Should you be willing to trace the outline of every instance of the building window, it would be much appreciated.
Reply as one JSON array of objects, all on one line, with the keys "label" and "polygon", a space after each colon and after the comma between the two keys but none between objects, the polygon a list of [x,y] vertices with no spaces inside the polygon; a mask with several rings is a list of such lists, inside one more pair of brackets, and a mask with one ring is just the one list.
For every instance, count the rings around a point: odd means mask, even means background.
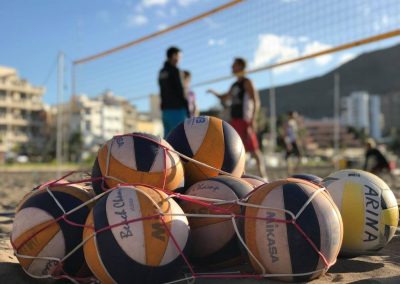
[{"label": "building window", "polygon": [[85,123],[85,127],[87,131],[90,131],[91,127],[91,122],[90,121],[86,121]]}]

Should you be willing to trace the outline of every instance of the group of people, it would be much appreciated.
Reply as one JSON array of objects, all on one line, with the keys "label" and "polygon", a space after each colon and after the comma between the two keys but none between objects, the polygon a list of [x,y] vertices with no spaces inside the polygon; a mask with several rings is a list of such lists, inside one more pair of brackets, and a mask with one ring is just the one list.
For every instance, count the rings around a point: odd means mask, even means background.
[{"label": "group of people", "polygon": [[[227,92],[222,94],[210,89],[208,92],[216,96],[224,107],[230,106],[230,123],[240,136],[244,144],[246,150],[256,159],[258,172],[261,177],[267,177],[263,158],[256,135],[257,123],[257,117],[260,106],[260,101],[259,96],[252,82],[246,75],[246,61],[242,58],[234,58],[232,66],[232,72],[235,76],[236,80],[231,86]],[[162,69],[160,70],[158,79],[160,88],[162,119],[164,130],[164,135],[166,138],[170,131],[187,118],[199,115],[194,92],[190,89],[191,75],[189,71],[181,71],[178,67],[181,56],[181,50],[176,47],[170,47],[166,53],[166,60]],[[289,175],[296,169],[301,160],[301,152],[299,148],[297,117],[297,112],[291,110],[287,115],[287,120],[284,125],[283,130],[283,137],[286,153],[285,158],[287,162]],[[373,158],[377,161],[376,168],[372,168],[372,172],[389,168],[387,161],[383,156],[376,148],[370,140],[367,144],[366,159],[364,169],[367,169],[367,161]],[[290,161],[291,156],[296,157],[296,165],[292,167]]]},{"label": "group of people", "polygon": [[[232,73],[238,78],[226,93],[221,94],[211,89],[207,91],[219,98],[222,104],[226,106],[228,100],[230,103],[230,113],[231,119],[230,123],[239,134],[244,144],[246,151],[250,153],[256,160],[259,173],[261,177],[266,177],[265,166],[256,135],[257,119],[260,104],[259,100],[259,96],[253,85],[252,81],[245,76],[246,62],[243,58],[235,58],[232,67]],[[177,125],[182,122],[187,118],[198,114],[194,93],[190,88],[190,73],[186,71],[181,72],[177,66],[181,56],[181,51],[176,47],[170,47],[167,51],[167,58],[162,69],[159,71],[159,81],[161,101],[162,118],[165,137]]]}]

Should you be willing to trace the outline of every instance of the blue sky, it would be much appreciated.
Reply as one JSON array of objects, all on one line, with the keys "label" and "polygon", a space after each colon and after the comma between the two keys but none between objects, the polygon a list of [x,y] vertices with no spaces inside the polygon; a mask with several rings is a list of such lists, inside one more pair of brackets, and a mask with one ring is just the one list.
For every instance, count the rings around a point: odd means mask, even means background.
[{"label": "blue sky", "polygon": [[[184,52],[180,68],[190,70],[196,83],[230,74],[230,64],[235,56],[246,57],[251,68],[286,60],[355,40],[400,28],[400,0],[337,0],[275,0],[265,1],[249,0],[225,11],[173,32],[104,58],[77,67],[77,92],[93,96],[106,89],[111,89],[116,94],[129,98],[142,110],[148,110],[148,101],[131,99],[158,92],[157,73],[164,60],[165,49],[171,45],[179,46]],[[58,1],[52,0],[32,1],[15,0],[3,2],[0,11],[0,23],[2,28],[0,64],[16,68],[22,77],[37,85],[44,85],[48,89],[43,100],[50,104],[56,103],[56,71],[54,67],[59,51],[64,51],[66,58],[65,98],[71,94],[71,73],[72,61],[103,51],[172,25],[230,1],[194,0],[114,0],[84,1],[78,0]],[[279,85],[322,74],[366,51],[382,48],[399,43],[399,37],[375,43],[276,69],[272,73],[274,85]],[[219,83],[195,88],[201,110],[218,104],[216,99],[204,92],[211,87],[220,91],[226,91],[233,80],[229,80]],[[258,89],[267,87],[271,84],[269,71],[250,75]]]}]

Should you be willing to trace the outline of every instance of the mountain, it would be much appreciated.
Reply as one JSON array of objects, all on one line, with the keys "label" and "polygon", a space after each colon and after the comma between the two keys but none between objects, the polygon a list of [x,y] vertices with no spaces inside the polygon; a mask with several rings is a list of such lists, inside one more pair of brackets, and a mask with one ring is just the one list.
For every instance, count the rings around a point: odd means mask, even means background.
[{"label": "mountain", "polygon": [[[362,54],[350,61],[322,76],[313,78],[276,88],[276,109],[278,115],[294,109],[307,117],[312,118],[333,117],[333,97],[334,75],[337,72],[340,76],[340,93],[341,97],[347,96],[354,91],[365,91],[382,96],[395,92],[400,92],[400,44],[392,47]],[[260,90],[261,104],[264,107],[269,107],[269,89]]]}]

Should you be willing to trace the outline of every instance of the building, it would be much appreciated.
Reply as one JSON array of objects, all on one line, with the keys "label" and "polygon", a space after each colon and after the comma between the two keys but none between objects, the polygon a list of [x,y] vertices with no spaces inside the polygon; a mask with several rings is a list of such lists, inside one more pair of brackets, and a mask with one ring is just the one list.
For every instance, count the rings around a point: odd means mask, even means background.
[{"label": "building", "polygon": [[381,97],[381,105],[383,116],[384,125],[383,129],[385,134],[396,133],[400,133],[400,92],[394,92],[385,95]]},{"label": "building", "polygon": [[8,67],[0,66],[0,161],[4,161],[6,153],[16,153],[27,150],[23,148],[29,145],[40,145],[44,138],[40,135],[43,124],[42,118],[43,108],[42,97],[45,91],[43,87],[34,86],[26,80],[20,78],[16,70]]},{"label": "building", "polygon": [[343,125],[350,126],[362,131],[366,134],[376,139],[376,140],[380,140],[382,137],[381,133],[383,128],[383,124],[381,102],[381,97],[377,95],[370,95],[369,93],[362,91],[357,92],[353,92],[349,96],[342,98],[341,102],[342,106],[341,117],[341,122]]}]

